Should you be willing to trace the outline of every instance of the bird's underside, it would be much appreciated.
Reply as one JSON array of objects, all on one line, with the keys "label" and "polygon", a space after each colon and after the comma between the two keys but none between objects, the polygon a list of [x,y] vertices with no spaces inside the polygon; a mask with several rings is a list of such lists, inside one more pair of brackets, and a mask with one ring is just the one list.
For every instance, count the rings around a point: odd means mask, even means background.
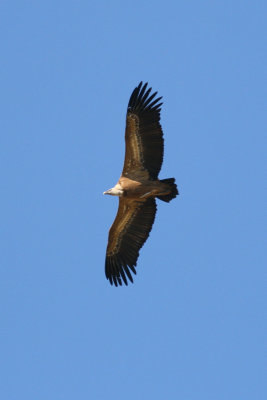
[{"label": "bird's underside", "polygon": [[160,107],[162,103],[158,103],[161,98],[153,100],[157,93],[150,95],[151,88],[147,90],[147,84],[142,86],[142,81],[131,95],[127,109],[125,139],[126,147],[123,172],[116,186],[103,193],[119,196],[119,206],[116,218],[110,230],[106,255],[105,273],[111,284],[119,285],[128,284],[128,279],[133,283],[132,273],[136,274],[136,265],[140,250],[147,239],[152,228],[156,213],[156,198],[169,203],[178,193],[174,178],[159,180],[158,175],[161,168],[163,157],[163,133],[159,122],[160,118]]},{"label": "bird's underside", "polygon": [[166,184],[157,179],[157,180],[140,180],[131,179],[127,177],[121,176],[116,186],[120,187],[123,191],[123,196],[128,198],[132,198],[137,200],[144,199],[151,197],[163,196],[169,194],[172,189]]}]

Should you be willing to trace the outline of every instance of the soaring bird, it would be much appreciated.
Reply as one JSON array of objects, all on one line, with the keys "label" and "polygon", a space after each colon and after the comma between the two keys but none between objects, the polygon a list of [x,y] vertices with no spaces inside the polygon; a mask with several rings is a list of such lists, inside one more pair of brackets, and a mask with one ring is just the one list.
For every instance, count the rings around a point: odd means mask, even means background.
[{"label": "soaring bird", "polygon": [[102,193],[119,197],[119,206],[116,217],[109,231],[105,265],[105,274],[111,285],[128,285],[128,280],[133,283],[132,273],[136,274],[136,265],[140,250],[147,239],[152,228],[156,213],[156,198],[168,203],[179,194],[174,178],[159,180],[158,177],[163,161],[164,142],[162,129],[160,123],[161,97],[156,98],[157,92],[150,95],[152,88],[147,89],[147,83],[140,82],[131,94],[127,109],[126,120],[125,141],[126,147],[124,164],[122,173],[117,184],[112,188]]}]

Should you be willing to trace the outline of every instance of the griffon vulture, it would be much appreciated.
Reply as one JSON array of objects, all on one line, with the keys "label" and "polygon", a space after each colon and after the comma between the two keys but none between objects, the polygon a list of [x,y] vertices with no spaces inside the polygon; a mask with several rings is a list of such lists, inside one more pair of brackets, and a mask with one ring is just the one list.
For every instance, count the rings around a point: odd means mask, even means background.
[{"label": "griffon vulture", "polygon": [[116,285],[128,284],[127,279],[133,283],[132,273],[136,274],[136,267],[139,251],[149,236],[156,214],[156,198],[168,203],[179,194],[174,178],[159,180],[158,175],[162,166],[164,142],[162,129],[160,123],[161,97],[155,99],[157,92],[151,95],[151,88],[147,89],[147,84],[140,83],[132,92],[127,108],[125,137],[126,149],[123,170],[118,183],[112,188],[102,193],[119,197],[119,208],[115,219],[110,229],[106,254],[105,273],[108,280]]}]

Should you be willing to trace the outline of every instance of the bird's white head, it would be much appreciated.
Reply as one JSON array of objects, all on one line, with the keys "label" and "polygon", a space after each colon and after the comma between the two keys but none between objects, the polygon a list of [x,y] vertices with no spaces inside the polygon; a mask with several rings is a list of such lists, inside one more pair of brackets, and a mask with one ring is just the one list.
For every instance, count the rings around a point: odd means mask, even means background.
[{"label": "bird's white head", "polygon": [[123,189],[118,187],[117,188],[117,184],[116,186],[102,193],[105,195],[107,194],[109,195],[118,196],[122,196],[123,194]]}]

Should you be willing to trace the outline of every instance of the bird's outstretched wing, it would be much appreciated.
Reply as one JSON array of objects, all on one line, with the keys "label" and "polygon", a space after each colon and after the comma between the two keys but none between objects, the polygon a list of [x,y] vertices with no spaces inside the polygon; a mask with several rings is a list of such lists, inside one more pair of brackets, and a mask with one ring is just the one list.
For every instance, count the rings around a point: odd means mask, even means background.
[{"label": "bird's outstretched wing", "polygon": [[111,284],[122,285],[122,281],[127,285],[127,278],[133,283],[131,272],[136,274],[135,266],[139,255],[139,251],[147,239],[151,230],[156,214],[156,204],[155,199],[151,198],[142,202],[121,197],[119,200],[119,206],[116,218],[110,230],[106,255],[105,270],[106,276],[109,280]]},{"label": "bird's outstretched wing", "polygon": [[128,104],[126,120],[126,124],[125,139],[126,147],[124,164],[122,176],[131,177],[137,176],[141,173],[148,179],[157,179],[162,164],[164,147],[163,134],[160,122],[160,112],[162,103],[158,103],[162,97],[156,98],[157,92],[151,95],[151,88],[147,89],[147,84],[141,83],[133,91]]}]

